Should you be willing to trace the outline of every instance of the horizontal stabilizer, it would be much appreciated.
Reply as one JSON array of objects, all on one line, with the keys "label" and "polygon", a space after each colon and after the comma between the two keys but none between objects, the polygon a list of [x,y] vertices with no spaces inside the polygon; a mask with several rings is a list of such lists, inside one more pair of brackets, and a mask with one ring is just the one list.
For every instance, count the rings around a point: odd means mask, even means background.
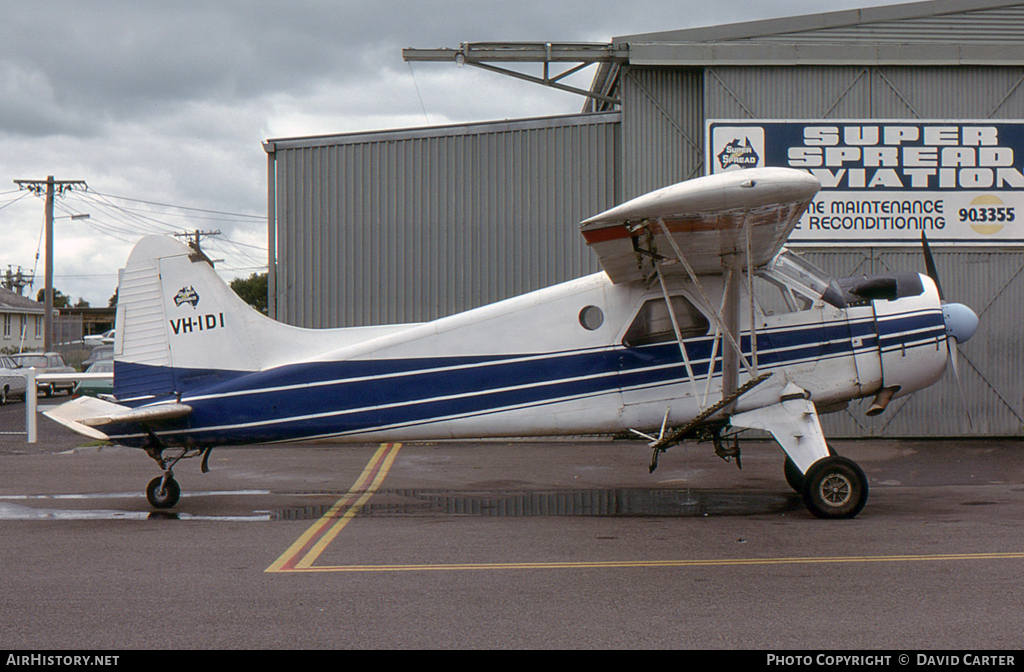
[{"label": "horizontal stabilizer", "polygon": [[189,414],[193,411],[189,405],[174,403],[150,407],[142,408],[120,413],[103,415],[81,419],[81,423],[91,427],[100,427],[108,424],[134,422],[141,423],[180,418]]},{"label": "horizontal stabilizer", "polygon": [[109,440],[108,436],[97,428],[116,423],[144,423],[179,418],[188,415],[192,410],[190,406],[178,403],[164,404],[136,409],[92,397],[81,397],[44,412],[44,415],[76,432],[97,440]]}]

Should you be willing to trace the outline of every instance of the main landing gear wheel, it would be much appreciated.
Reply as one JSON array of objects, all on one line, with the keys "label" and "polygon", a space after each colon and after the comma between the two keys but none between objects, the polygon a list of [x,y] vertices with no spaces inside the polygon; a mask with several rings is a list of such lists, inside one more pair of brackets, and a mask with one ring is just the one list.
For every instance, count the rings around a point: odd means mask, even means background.
[{"label": "main landing gear wheel", "polygon": [[[784,465],[784,473],[786,481],[795,492],[803,495],[805,476],[799,469],[792,460],[787,455]],[[827,445],[830,457],[838,455],[831,445]]]},{"label": "main landing gear wheel", "polygon": [[803,501],[812,514],[819,518],[854,518],[863,508],[868,498],[868,480],[862,469],[851,460],[837,456],[830,456],[821,459],[812,465],[804,477]]},{"label": "main landing gear wheel", "polygon": [[164,509],[173,507],[178,501],[180,497],[180,488],[173,477],[168,477],[164,482],[164,476],[154,478],[148,485],[146,492],[147,498],[150,504],[155,508]]},{"label": "main landing gear wheel", "polygon": [[804,484],[804,476],[792,460],[787,455],[784,465],[784,473],[786,481],[795,492],[802,495]]}]

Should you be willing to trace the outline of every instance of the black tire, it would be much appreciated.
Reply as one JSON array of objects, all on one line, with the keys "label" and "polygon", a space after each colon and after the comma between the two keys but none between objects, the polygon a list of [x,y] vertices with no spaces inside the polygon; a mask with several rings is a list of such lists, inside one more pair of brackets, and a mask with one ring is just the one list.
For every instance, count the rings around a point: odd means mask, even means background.
[{"label": "black tire", "polygon": [[146,491],[147,498],[149,502],[154,508],[161,509],[173,508],[180,498],[180,488],[176,481],[172,478],[168,478],[163,489],[161,489],[161,483],[164,477],[155,477],[148,485]]},{"label": "black tire", "polygon": [[[799,469],[788,455],[787,456],[784,465],[784,474],[787,482],[793,490],[799,494],[803,494],[804,488],[805,476]],[[838,455],[831,445],[827,445],[830,457]]]},{"label": "black tire", "polygon": [[804,484],[804,476],[792,460],[787,455],[784,465],[784,474],[787,482],[793,490],[799,494],[803,494]]},{"label": "black tire", "polygon": [[868,495],[868,480],[862,469],[850,459],[836,456],[831,456],[822,459],[813,464],[804,476],[803,502],[815,517],[829,519],[852,518],[859,514],[866,503]]},{"label": "black tire", "polygon": [[9,400],[9,387],[5,385],[0,391],[0,405],[6,405]]}]

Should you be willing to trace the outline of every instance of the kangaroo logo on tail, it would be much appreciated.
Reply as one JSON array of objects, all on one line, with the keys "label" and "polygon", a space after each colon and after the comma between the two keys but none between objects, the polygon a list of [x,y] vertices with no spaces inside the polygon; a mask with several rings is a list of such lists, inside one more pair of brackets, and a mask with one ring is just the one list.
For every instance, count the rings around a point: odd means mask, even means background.
[{"label": "kangaroo logo on tail", "polygon": [[192,286],[187,286],[180,289],[174,297],[174,302],[176,307],[180,307],[183,303],[189,303],[194,308],[196,308],[200,298],[197,292],[193,288]]}]

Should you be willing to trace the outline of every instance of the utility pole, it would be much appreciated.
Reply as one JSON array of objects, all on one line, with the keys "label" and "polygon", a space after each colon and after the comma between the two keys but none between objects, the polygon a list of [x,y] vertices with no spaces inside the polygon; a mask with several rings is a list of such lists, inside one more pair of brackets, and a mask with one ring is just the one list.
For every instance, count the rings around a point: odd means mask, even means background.
[{"label": "utility pole", "polygon": [[51,351],[53,346],[53,223],[54,217],[53,212],[55,196],[60,196],[78,186],[87,187],[86,182],[79,180],[57,180],[51,175],[45,180],[13,180],[22,189],[28,189],[39,195],[45,193],[45,273],[44,328],[44,351]]},{"label": "utility pole", "polygon": [[174,236],[180,238],[184,238],[189,247],[195,251],[189,257],[194,261],[203,260],[213,266],[215,261],[211,259],[201,250],[200,243],[202,237],[208,237],[222,234],[220,230],[212,231],[205,231],[195,230],[192,232],[185,232],[175,233]]},{"label": "utility pole", "polygon": [[18,268],[16,272],[12,271],[12,267],[9,265],[4,277],[0,284],[9,290],[17,292],[20,296],[24,294],[24,287],[33,285],[34,276],[25,274],[20,266]]}]

